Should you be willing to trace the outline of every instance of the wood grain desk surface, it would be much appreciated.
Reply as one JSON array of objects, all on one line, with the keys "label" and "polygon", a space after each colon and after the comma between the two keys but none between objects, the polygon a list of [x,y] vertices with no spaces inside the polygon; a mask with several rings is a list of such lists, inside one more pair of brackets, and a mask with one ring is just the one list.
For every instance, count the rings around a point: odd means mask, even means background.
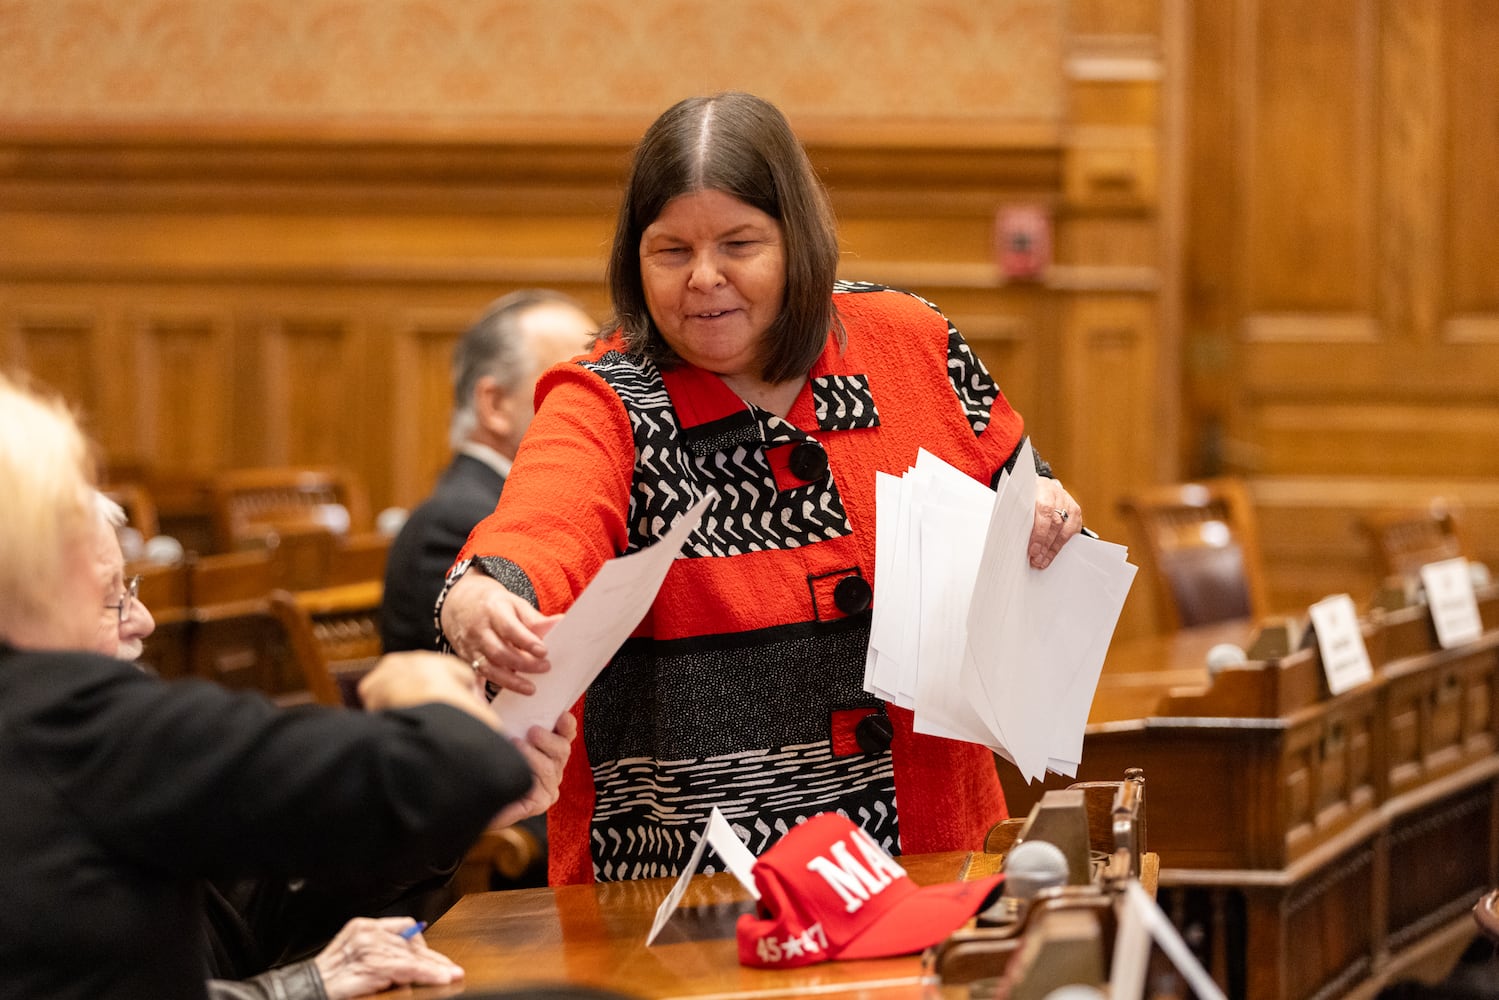
[{"label": "wood grain desk surface", "polygon": [[[657,908],[676,880],[662,879],[471,894],[464,897],[425,933],[426,942],[465,968],[466,977],[462,985],[406,989],[394,995],[428,998],[459,996],[464,992],[542,984],[584,985],[652,998],[683,997],[755,1000],[782,997],[872,998],[898,1000],[966,995],[924,986],[920,955],[877,960],[825,962],[793,970],[764,970],[739,966],[734,929],[738,915],[748,911],[753,902],[731,874],[695,876],[680,906],[651,948],[644,944]],[[899,858],[919,885],[976,878],[999,871],[1002,856],[962,851]]]}]

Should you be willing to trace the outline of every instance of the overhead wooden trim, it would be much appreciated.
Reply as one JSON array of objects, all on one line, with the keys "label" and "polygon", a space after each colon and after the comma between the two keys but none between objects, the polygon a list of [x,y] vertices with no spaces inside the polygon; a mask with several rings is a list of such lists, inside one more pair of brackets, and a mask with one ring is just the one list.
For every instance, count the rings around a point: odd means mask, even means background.
[{"label": "overhead wooden trim", "polygon": [[[593,206],[617,192],[644,123],[616,120],[547,120],[455,127],[438,124],[310,125],[171,123],[131,124],[63,123],[11,123],[0,126],[0,204],[29,210],[72,207],[109,208],[121,201],[176,199],[175,207],[193,208],[228,196],[235,204],[274,202],[293,209],[310,200],[326,207],[329,196],[342,205],[374,200],[387,209],[404,203],[427,206],[434,191],[466,203],[482,202],[485,192],[504,191],[510,200],[530,192],[550,197],[555,207]],[[807,123],[798,130],[820,175],[834,189],[1047,190],[1060,186],[1061,130],[1051,122],[968,122],[831,121]],[[570,206],[557,192],[570,192],[580,201]]]}]

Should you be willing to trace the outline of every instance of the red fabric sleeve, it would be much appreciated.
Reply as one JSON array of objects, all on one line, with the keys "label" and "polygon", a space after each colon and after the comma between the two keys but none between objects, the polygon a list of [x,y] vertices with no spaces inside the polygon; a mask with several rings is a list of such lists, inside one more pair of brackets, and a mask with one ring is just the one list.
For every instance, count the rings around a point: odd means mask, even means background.
[{"label": "red fabric sleeve", "polygon": [[537,385],[537,414],[527,431],[494,513],[476,527],[458,558],[498,556],[516,563],[532,581],[542,613],[564,612],[603,564],[625,549],[635,447],[628,417],[618,396],[595,374],[574,363],[552,368]]}]

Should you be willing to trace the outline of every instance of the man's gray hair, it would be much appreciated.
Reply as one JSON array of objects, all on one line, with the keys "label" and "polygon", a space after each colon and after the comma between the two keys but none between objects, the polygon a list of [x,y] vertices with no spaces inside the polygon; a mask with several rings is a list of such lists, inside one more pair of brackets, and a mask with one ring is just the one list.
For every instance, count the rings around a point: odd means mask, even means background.
[{"label": "man's gray hair", "polygon": [[450,431],[450,444],[455,450],[464,443],[478,423],[473,401],[474,390],[481,376],[492,376],[505,391],[512,391],[529,376],[534,362],[519,334],[520,320],[526,312],[538,306],[552,304],[568,305],[586,313],[581,303],[563,293],[542,289],[523,289],[506,295],[492,302],[481,316],[464,334],[455,347],[452,362],[454,400]]}]

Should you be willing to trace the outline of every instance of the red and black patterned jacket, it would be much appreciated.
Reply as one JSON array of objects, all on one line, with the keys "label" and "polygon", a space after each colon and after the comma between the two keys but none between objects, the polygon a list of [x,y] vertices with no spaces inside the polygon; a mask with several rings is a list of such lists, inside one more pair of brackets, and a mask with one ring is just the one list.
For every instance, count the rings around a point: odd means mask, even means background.
[{"label": "red and black patterned jacket", "polygon": [[[881,286],[839,283],[834,300],[848,336],[842,351],[832,336],[785,419],[745,404],[715,375],[686,365],[667,370],[623,353],[618,340],[604,340],[587,359],[550,370],[538,387],[538,407],[496,512],[476,528],[454,569],[460,573],[469,560],[547,613],[563,612],[607,559],[648,545],[710,488],[719,497],[684,546],[646,617],[575,708],[581,733],[564,776],[562,797],[547,816],[552,883],[674,875],[689,856],[709,810],[716,804],[757,855],[802,817],[841,810],[894,853],[979,848],[986,830],[1006,814],[992,755],[982,747],[913,733],[911,715],[862,691],[875,557],[875,472],[904,473],[922,447],[991,485],[1022,441],[1023,422],[951,323],[925,300]],[[888,749],[861,750],[854,726],[873,711],[887,713],[894,732]]]}]

